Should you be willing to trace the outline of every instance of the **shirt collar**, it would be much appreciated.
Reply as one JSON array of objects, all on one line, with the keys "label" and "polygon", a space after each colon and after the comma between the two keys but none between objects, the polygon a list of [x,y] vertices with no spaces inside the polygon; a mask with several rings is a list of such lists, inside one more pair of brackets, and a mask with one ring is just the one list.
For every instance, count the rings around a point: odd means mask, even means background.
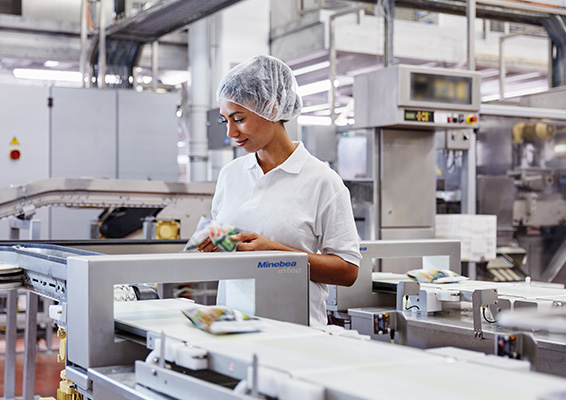
[{"label": "shirt collar", "polygon": [[[284,171],[291,174],[298,174],[301,170],[310,155],[308,151],[304,146],[302,142],[292,142],[299,145],[297,147],[293,152],[281,165],[276,168]],[[247,169],[251,169],[255,167],[260,168],[257,162],[256,153],[247,154],[244,166]]]}]

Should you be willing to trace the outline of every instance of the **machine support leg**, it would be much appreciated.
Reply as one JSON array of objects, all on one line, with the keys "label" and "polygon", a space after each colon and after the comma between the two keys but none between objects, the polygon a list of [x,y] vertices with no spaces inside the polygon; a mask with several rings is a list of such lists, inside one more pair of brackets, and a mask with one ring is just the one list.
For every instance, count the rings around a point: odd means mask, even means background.
[{"label": "machine support leg", "polygon": [[4,376],[4,399],[11,399],[15,398],[15,385],[16,363],[16,349],[17,323],[17,289],[7,291],[7,315],[6,338],[6,352]]},{"label": "machine support leg", "polygon": [[34,400],[35,373],[35,366],[37,334],[37,322],[38,296],[32,292],[28,292],[27,295],[26,321],[25,338],[25,353],[23,377],[23,400]]}]

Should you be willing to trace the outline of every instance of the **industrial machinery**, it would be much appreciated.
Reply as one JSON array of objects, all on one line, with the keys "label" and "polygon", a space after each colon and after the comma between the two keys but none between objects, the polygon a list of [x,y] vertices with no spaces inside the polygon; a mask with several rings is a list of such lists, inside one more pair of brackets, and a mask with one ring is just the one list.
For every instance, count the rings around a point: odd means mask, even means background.
[{"label": "industrial machinery", "polygon": [[[378,241],[361,243],[363,257],[357,282],[351,287],[337,289],[329,299],[329,308],[348,313],[352,329],[378,340],[393,340],[398,343],[420,348],[453,347],[529,360],[534,370],[566,377],[566,336],[563,332],[549,331],[543,326],[534,331],[531,326],[525,334],[509,326],[503,327],[498,324],[499,316],[502,312],[523,309],[536,310],[542,312],[565,310],[566,292],[563,285],[530,282],[514,283],[478,281],[465,279],[452,283],[418,283],[404,274],[373,272],[373,260],[381,258],[416,257],[422,262],[428,257],[442,255],[444,260],[434,259],[434,269],[451,269],[458,273],[460,249],[458,241],[440,241],[436,244],[419,241]],[[423,268],[431,268],[430,264],[423,263]]]},{"label": "industrial machinery", "polygon": [[[0,218],[10,217],[11,239],[18,241],[21,229],[29,229],[29,239],[39,240],[40,221],[34,219],[37,210],[44,207],[94,208],[105,209],[131,209],[150,210],[151,218],[142,219],[140,214],[137,222],[133,220],[133,228],[144,228],[144,239],[188,239],[194,231],[201,215],[209,215],[214,188],[214,183],[194,183],[83,178],[51,178],[0,189]],[[92,238],[98,238],[100,229],[98,221],[94,227]],[[124,225],[124,221],[119,221]]]},{"label": "industrial machinery", "polygon": [[478,212],[497,215],[497,239],[499,250],[498,259],[506,258],[508,263],[522,270],[524,274],[540,281],[566,283],[565,256],[565,241],[566,201],[564,186],[565,165],[563,147],[566,137],[566,91],[561,87],[546,92],[521,98],[519,103],[501,102],[482,104],[480,113],[482,121],[478,131],[478,153],[477,162],[478,184]]},{"label": "industrial machinery", "polygon": [[[50,315],[66,334],[67,351],[59,356],[66,359],[66,377],[76,384],[79,392],[92,395],[92,382],[90,368],[129,363],[147,356],[148,351],[136,341],[127,341],[115,337],[115,312],[113,292],[115,285],[149,283],[149,284],[227,279],[248,279],[253,281],[251,293],[245,293],[246,298],[253,299],[253,314],[308,326],[309,305],[308,296],[308,268],[305,254],[297,253],[265,252],[219,254],[181,253],[120,255],[108,255],[52,245],[22,244],[11,246],[3,246],[0,250],[1,263],[16,270],[22,276],[18,285],[29,289],[26,329],[32,333],[27,334],[25,381],[24,394],[33,392],[35,324],[38,294],[52,299],[59,303],[50,307]],[[3,286],[8,291],[8,305],[7,348],[5,389],[7,397],[13,396],[14,377],[8,373],[15,370],[15,319],[16,313],[15,290],[13,286]],[[227,306],[232,307],[240,301],[239,297],[227,295]],[[185,306],[188,301],[184,299],[174,300]]]},{"label": "industrial machinery", "polygon": [[[316,329],[305,326],[308,316],[308,269],[306,255],[298,253],[264,252],[225,254],[185,254],[121,255],[109,256],[54,246],[30,245],[17,247],[3,247],[0,251],[2,262],[21,269],[30,304],[37,293],[55,298],[60,302],[51,309],[51,314],[66,331],[66,368],[67,386],[86,399],[248,399],[265,397],[282,400],[307,399],[311,400],[341,399],[413,398],[423,391],[439,399],[471,399],[475,398],[498,399],[503,395],[521,399],[539,399],[566,392],[566,380],[525,370],[525,365],[517,361],[489,358],[478,355],[433,352],[348,337],[328,328]],[[174,299],[114,302],[112,291],[115,283],[210,279],[219,277],[236,279],[255,278],[256,314],[263,316],[260,331],[227,335],[214,335],[196,328],[181,312],[196,305],[186,300]],[[33,385],[23,397],[32,399]],[[438,384],[439,375],[450,384]],[[27,346],[28,353],[35,346]]]},{"label": "industrial machinery", "polygon": [[[448,132],[446,138],[448,147],[473,150],[474,138],[472,131],[478,124],[480,74],[475,72],[402,65],[397,65],[356,76],[354,84],[355,112],[355,129],[344,134],[339,143],[338,152],[338,171],[343,176],[350,176],[346,183],[349,187],[353,197],[353,207],[362,239],[373,240],[429,239],[435,237],[436,187],[435,131],[442,130]],[[349,174],[349,168],[356,168],[341,161],[341,146],[348,146],[349,142],[361,136],[366,139],[358,142],[368,156],[359,159],[366,161],[356,174]],[[411,269],[411,264],[396,261],[394,266],[389,261],[383,270],[401,272]]]}]

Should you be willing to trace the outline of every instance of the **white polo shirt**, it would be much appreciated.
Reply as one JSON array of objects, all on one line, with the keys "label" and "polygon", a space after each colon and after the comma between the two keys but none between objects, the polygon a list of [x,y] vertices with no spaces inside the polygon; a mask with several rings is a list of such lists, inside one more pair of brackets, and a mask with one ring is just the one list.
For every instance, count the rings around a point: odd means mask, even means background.
[{"label": "white polo shirt", "polygon": [[[212,216],[215,220],[229,224],[245,232],[254,232],[295,249],[313,253],[334,254],[351,263],[358,266],[361,258],[357,231],[355,225],[349,192],[340,177],[329,166],[312,156],[300,142],[296,149],[284,163],[264,175],[254,152],[236,159],[225,166],[220,172],[212,205]],[[310,281],[310,326],[327,325],[325,301],[328,296],[327,285]]]}]

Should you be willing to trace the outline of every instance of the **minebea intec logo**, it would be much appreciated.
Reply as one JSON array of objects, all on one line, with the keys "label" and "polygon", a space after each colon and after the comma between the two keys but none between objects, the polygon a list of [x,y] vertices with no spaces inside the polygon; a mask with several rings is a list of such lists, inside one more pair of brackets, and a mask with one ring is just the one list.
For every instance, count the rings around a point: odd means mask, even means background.
[{"label": "minebea intec logo", "polygon": [[290,268],[292,267],[296,267],[297,263],[294,261],[289,262],[281,261],[274,262],[264,261],[259,261],[257,268],[277,268],[279,273],[300,273],[302,268]]}]

